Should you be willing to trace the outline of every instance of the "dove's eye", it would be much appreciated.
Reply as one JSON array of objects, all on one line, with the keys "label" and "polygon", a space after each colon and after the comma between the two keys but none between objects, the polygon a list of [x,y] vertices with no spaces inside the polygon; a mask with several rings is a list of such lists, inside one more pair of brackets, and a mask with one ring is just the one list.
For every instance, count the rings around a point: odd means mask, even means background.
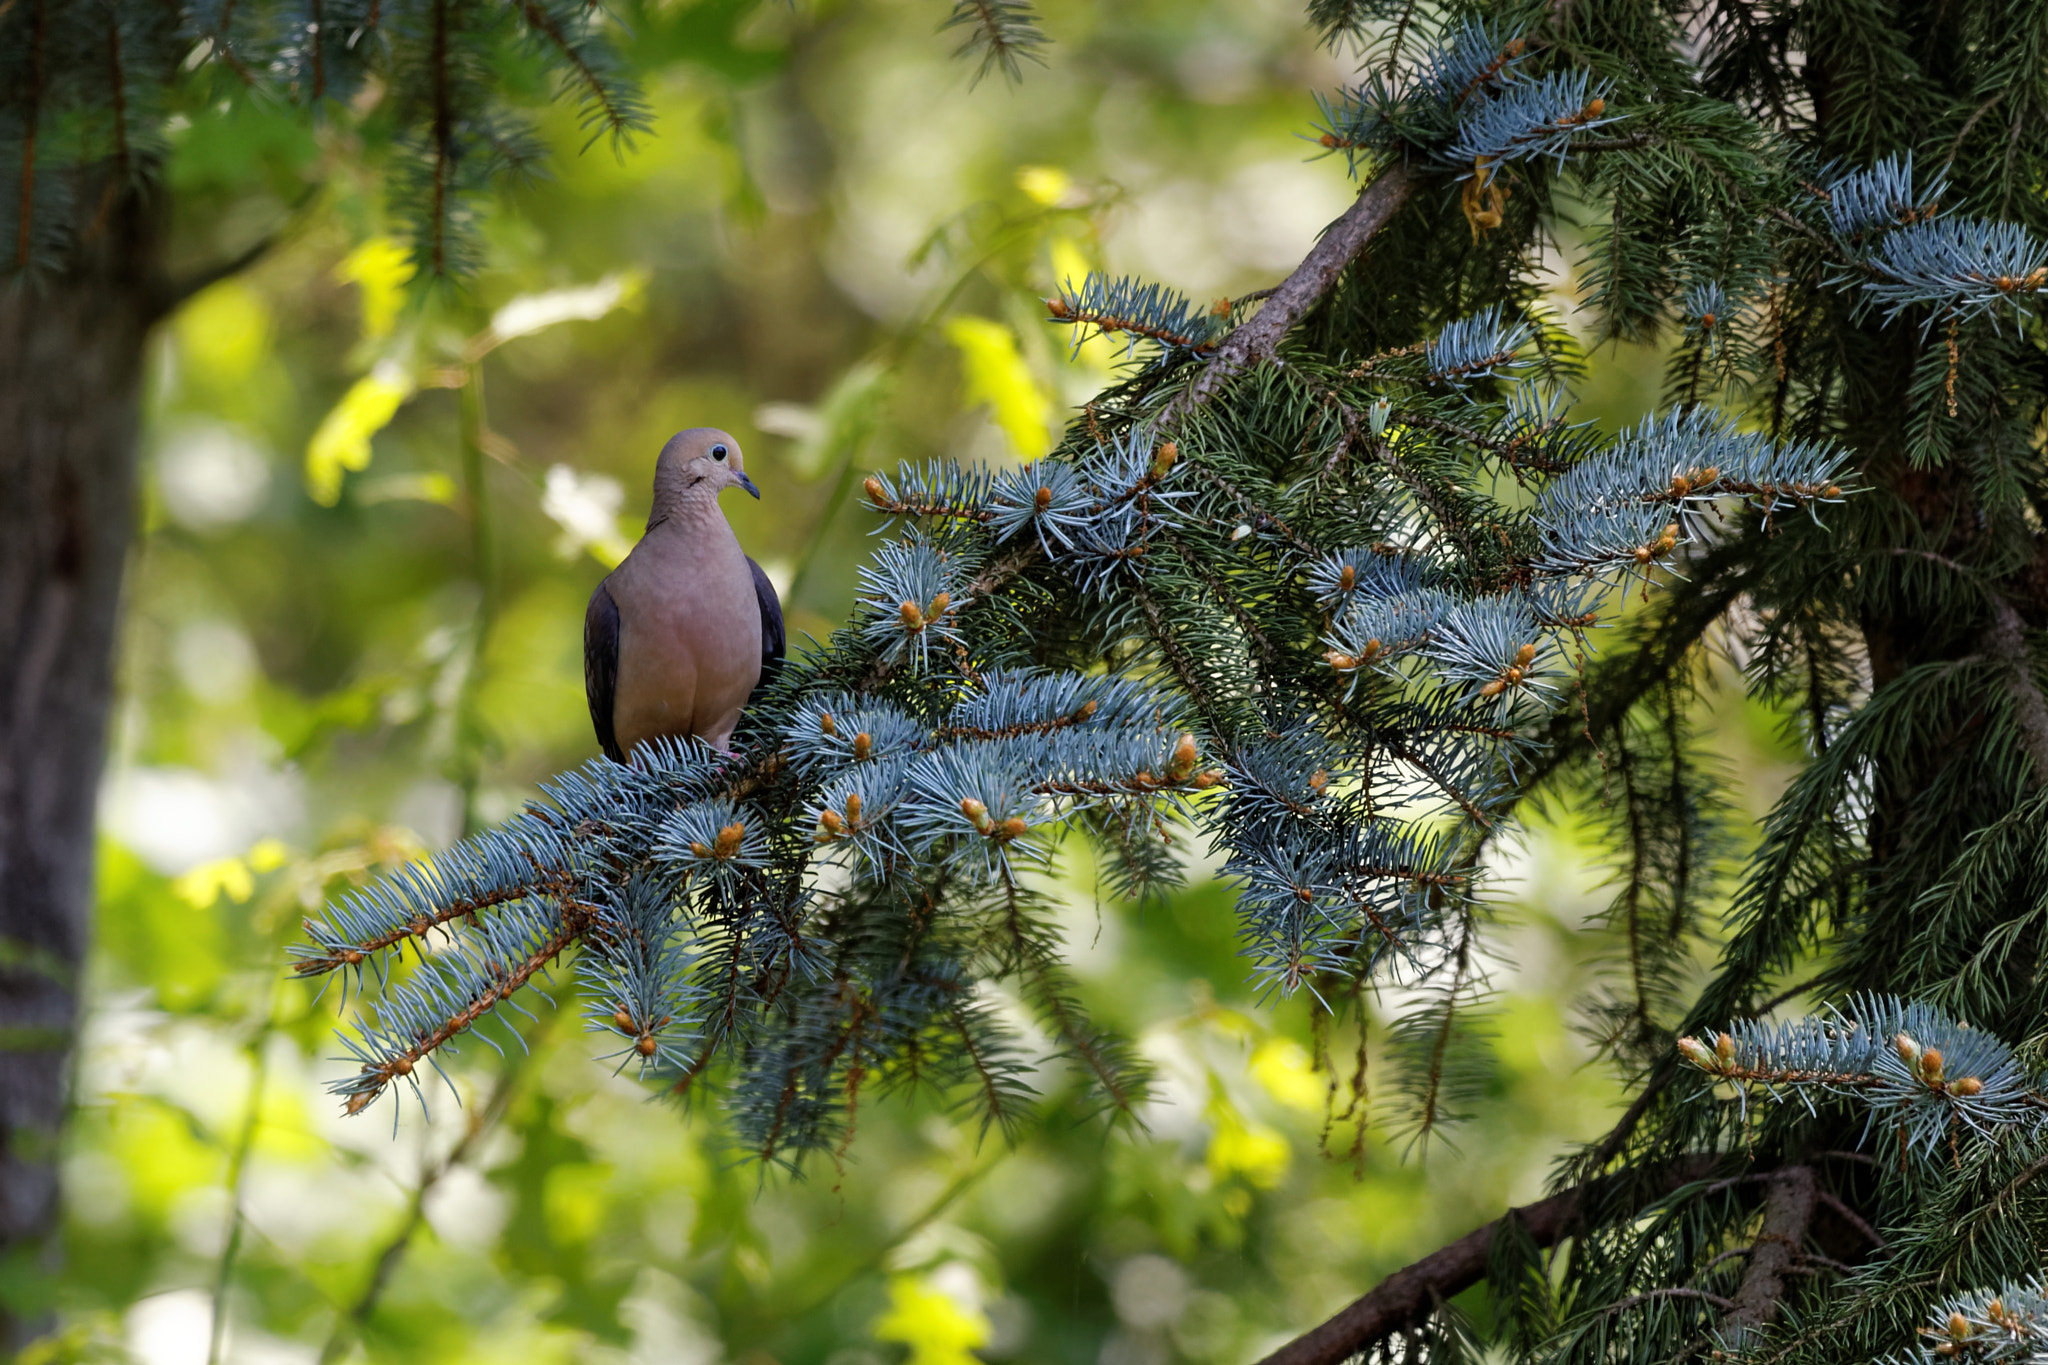
[{"label": "dove's eye", "polygon": [[728,448],[723,444],[716,444],[711,449],[711,456],[715,461],[724,462],[729,454]]}]

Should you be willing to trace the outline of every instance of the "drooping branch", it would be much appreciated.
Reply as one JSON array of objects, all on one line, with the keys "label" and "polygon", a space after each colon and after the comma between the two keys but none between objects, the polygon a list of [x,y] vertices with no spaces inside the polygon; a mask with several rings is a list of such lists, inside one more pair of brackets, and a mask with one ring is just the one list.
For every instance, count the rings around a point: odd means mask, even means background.
[{"label": "drooping branch", "polygon": [[[1606,1176],[1578,1185],[1542,1200],[1516,1209],[1394,1274],[1322,1324],[1266,1356],[1258,1365],[1338,1365],[1397,1333],[1420,1326],[1442,1302],[1485,1279],[1493,1239],[1514,1219],[1537,1248],[1551,1247],[1581,1226],[1585,1213],[1616,1188],[1619,1177]],[[1698,1153],[1672,1163],[1646,1193],[1652,1199],[1708,1176],[1719,1159]]]}]

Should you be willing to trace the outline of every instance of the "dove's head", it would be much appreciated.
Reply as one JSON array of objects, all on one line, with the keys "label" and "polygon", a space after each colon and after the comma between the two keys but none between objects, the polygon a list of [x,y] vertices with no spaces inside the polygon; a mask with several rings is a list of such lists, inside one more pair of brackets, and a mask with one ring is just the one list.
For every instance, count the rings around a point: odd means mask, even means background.
[{"label": "dove's head", "polygon": [[761,494],[746,474],[740,444],[729,434],[716,428],[696,428],[676,433],[664,446],[658,458],[654,479],[654,503],[657,519],[669,509],[697,503],[715,503],[718,493],[728,487],[738,486],[757,499]]}]

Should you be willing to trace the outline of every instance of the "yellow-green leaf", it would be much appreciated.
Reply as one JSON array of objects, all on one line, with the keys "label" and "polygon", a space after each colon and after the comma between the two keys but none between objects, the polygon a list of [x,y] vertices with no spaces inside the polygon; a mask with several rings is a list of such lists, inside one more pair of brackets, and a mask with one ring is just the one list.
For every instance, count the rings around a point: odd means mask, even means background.
[{"label": "yellow-green leaf", "polygon": [[1009,328],[985,318],[964,315],[951,318],[945,324],[946,335],[961,354],[969,404],[987,403],[997,425],[1005,432],[1017,453],[1027,459],[1040,457],[1051,448],[1051,399],[1030,371]]},{"label": "yellow-green leaf", "polygon": [[332,506],[338,501],[345,471],[360,471],[368,467],[371,456],[371,438],[388,423],[414,388],[410,377],[397,365],[387,362],[353,385],[322,422],[309,443],[304,469],[309,495],[321,505]]},{"label": "yellow-green leaf", "polygon": [[367,240],[352,252],[336,267],[335,278],[344,283],[359,285],[363,332],[366,338],[377,339],[389,335],[395,326],[404,298],[404,288],[415,275],[415,268],[405,247],[390,237],[376,236]]},{"label": "yellow-green leaf", "polygon": [[979,1365],[971,1352],[989,1342],[990,1320],[978,1310],[968,1308],[919,1277],[905,1275],[892,1278],[889,1289],[889,1307],[874,1325],[873,1335],[879,1341],[900,1343],[910,1348],[909,1365]]}]

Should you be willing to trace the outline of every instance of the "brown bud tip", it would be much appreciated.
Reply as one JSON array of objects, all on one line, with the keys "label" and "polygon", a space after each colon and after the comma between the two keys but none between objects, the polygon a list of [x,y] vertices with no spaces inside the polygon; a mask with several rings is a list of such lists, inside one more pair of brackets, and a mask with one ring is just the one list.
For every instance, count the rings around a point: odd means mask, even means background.
[{"label": "brown bud tip", "polygon": [[635,1049],[642,1057],[652,1057],[658,1050],[658,1044],[652,1036],[641,1036],[635,1044]]},{"label": "brown bud tip", "polygon": [[1328,133],[1324,133],[1319,140],[1320,144],[1325,147],[1334,147],[1338,145],[1338,140],[1334,134]]},{"label": "brown bud tip", "polygon": [[858,824],[862,808],[862,799],[858,793],[850,793],[845,802],[845,813],[849,825]]},{"label": "brown bud tip", "polygon": [[940,591],[932,600],[925,613],[927,621],[935,622],[945,615],[950,606],[950,593]]},{"label": "brown bud tip", "polygon": [[1211,306],[1210,312],[1215,316],[1227,316],[1231,309],[1231,300],[1225,295],[1215,300]]},{"label": "brown bud tip", "polygon": [[627,1009],[620,1007],[613,1016],[615,1025],[620,1031],[630,1033],[635,1031],[633,1017]]},{"label": "brown bud tip", "polygon": [[916,603],[906,600],[900,603],[899,611],[904,629],[911,632],[921,631],[925,624],[923,613]]},{"label": "brown bud tip", "polygon": [[1716,1037],[1716,1052],[1719,1058],[1725,1063],[1732,1063],[1736,1054],[1736,1046],[1735,1041],[1729,1033],[1723,1032]]},{"label": "brown bud tip", "polygon": [[1010,817],[1001,823],[999,827],[1000,837],[1003,842],[1009,842],[1024,835],[1028,829],[1026,822],[1020,817]]},{"label": "brown bud tip", "polygon": [[1508,56],[1518,56],[1524,49],[1526,40],[1518,37],[1506,44],[1505,51]]},{"label": "brown bud tip", "polygon": [[1193,783],[1197,789],[1206,790],[1222,783],[1225,779],[1225,773],[1219,769],[1203,771],[1195,775]]},{"label": "brown bud tip", "polygon": [[872,738],[867,732],[861,732],[856,734],[853,744],[853,751],[855,759],[863,761],[869,758],[872,748]]},{"label": "brown bud tip", "polygon": [[1488,699],[1500,695],[1508,685],[1506,678],[1498,678],[1481,687],[1479,695]]},{"label": "brown bud tip", "polygon": [[1952,1088],[1955,1094],[1964,1097],[1970,1097],[1981,1093],[1983,1086],[1980,1078],[1971,1076],[1962,1078],[1955,1083]]},{"label": "brown bud tip", "polygon": [[[1154,478],[1161,477],[1176,463],[1178,453],[1177,442],[1167,441],[1160,444],[1155,452],[1152,467]],[[1228,300],[1222,301],[1227,305]]]},{"label": "brown bud tip", "polygon": [[1348,592],[1354,589],[1357,581],[1357,572],[1355,566],[1346,563],[1340,571],[1339,580],[1340,590]]},{"label": "brown bud tip", "polygon": [[1034,504],[1037,511],[1043,513],[1049,508],[1053,498],[1052,490],[1047,486],[1041,486],[1035,495]]},{"label": "brown bud tip", "polygon": [[711,849],[700,841],[692,841],[689,846],[693,855],[700,858],[708,857],[711,853]]},{"label": "brown bud tip", "polygon": [[1307,887],[1296,887],[1295,892],[1296,899],[1305,904],[1313,903],[1314,895],[1312,889]]},{"label": "brown bud tip", "polygon": [[401,1056],[393,1061],[390,1065],[390,1073],[397,1076],[409,1075],[413,1069],[413,1064],[411,1060]]},{"label": "brown bud tip", "polygon": [[1133,779],[1133,784],[1140,788],[1149,788],[1157,785],[1157,780],[1150,770],[1140,770]]},{"label": "brown bud tip", "polygon": [[1514,659],[1514,666],[1520,669],[1526,669],[1532,664],[1537,652],[1537,646],[1531,642],[1519,647]]},{"label": "brown bud tip", "polygon": [[1831,484],[1826,487],[1823,491],[1823,496],[1829,498],[1835,498],[1841,496],[1841,491],[1839,486]]},{"label": "brown bud tip", "polygon": [[1639,565],[1647,564],[1654,556],[1654,551],[1648,547],[1640,547],[1633,551],[1633,557]]},{"label": "brown bud tip", "polygon": [[1055,297],[1045,300],[1049,314],[1056,318],[1066,318],[1072,314],[1072,308],[1063,298]]},{"label": "brown bud tip", "polygon": [[1098,709],[1098,701],[1091,699],[1083,703],[1073,714],[1073,718],[1077,721],[1085,721],[1091,718]]},{"label": "brown bud tip", "polygon": [[1944,1060],[1940,1050],[1931,1047],[1924,1050],[1919,1060],[1919,1071],[1924,1080],[1931,1084],[1938,1084],[1943,1080]]},{"label": "brown bud tip", "polygon": [[838,813],[828,808],[820,813],[819,822],[828,834],[837,836],[844,827],[844,823]]},{"label": "brown bud tip", "polygon": [[1193,735],[1184,733],[1177,742],[1172,754],[1169,772],[1176,780],[1181,780],[1193,769],[1199,753]]},{"label": "brown bud tip", "polygon": [[979,828],[985,825],[987,813],[985,804],[972,796],[961,799],[960,809],[967,818]]},{"label": "brown bud tip", "polygon": [[1368,640],[1360,656],[1360,662],[1367,662],[1375,658],[1382,650],[1382,645],[1379,639],[1375,637]]},{"label": "brown bud tip", "polygon": [[1951,1313],[1948,1322],[1948,1328],[1951,1335],[1959,1339],[1967,1337],[1971,1334],[1972,1326],[1967,1317],[1959,1311]]},{"label": "brown bud tip", "polygon": [[1675,475],[1671,484],[1671,491],[1674,495],[1684,497],[1690,490],[1690,481],[1683,475]]},{"label": "brown bud tip", "polygon": [[362,1091],[349,1096],[344,1104],[344,1113],[351,1116],[359,1113],[375,1099],[375,1092],[367,1091]]},{"label": "brown bud tip", "polygon": [[341,959],[345,964],[353,966],[358,965],[364,960],[364,954],[360,951],[352,948],[343,951],[340,955]]},{"label": "brown bud tip", "polygon": [[1697,1038],[1685,1037],[1678,1040],[1677,1046],[1682,1055],[1696,1066],[1713,1070],[1715,1064],[1714,1056]]},{"label": "brown bud tip", "polygon": [[1351,656],[1335,650],[1325,651],[1324,657],[1333,669],[1344,671],[1352,669],[1357,666],[1358,661]]},{"label": "brown bud tip", "polygon": [[1318,770],[1308,778],[1308,784],[1319,797],[1326,791],[1330,778],[1326,770]]},{"label": "brown bud tip", "polygon": [[1588,104],[1585,111],[1589,117],[1598,118],[1604,115],[1605,104],[1603,98],[1595,97]]},{"label": "brown bud tip", "polygon": [[878,477],[870,476],[864,480],[863,488],[870,501],[879,507],[888,505],[884,486]]},{"label": "brown bud tip", "polygon": [[720,861],[728,860],[738,853],[744,834],[744,824],[734,823],[720,829],[713,848],[713,856]]},{"label": "brown bud tip", "polygon": [[836,736],[836,727],[832,715],[828,712],[822,712],[820,721],[822,732],[827,736]]}]

